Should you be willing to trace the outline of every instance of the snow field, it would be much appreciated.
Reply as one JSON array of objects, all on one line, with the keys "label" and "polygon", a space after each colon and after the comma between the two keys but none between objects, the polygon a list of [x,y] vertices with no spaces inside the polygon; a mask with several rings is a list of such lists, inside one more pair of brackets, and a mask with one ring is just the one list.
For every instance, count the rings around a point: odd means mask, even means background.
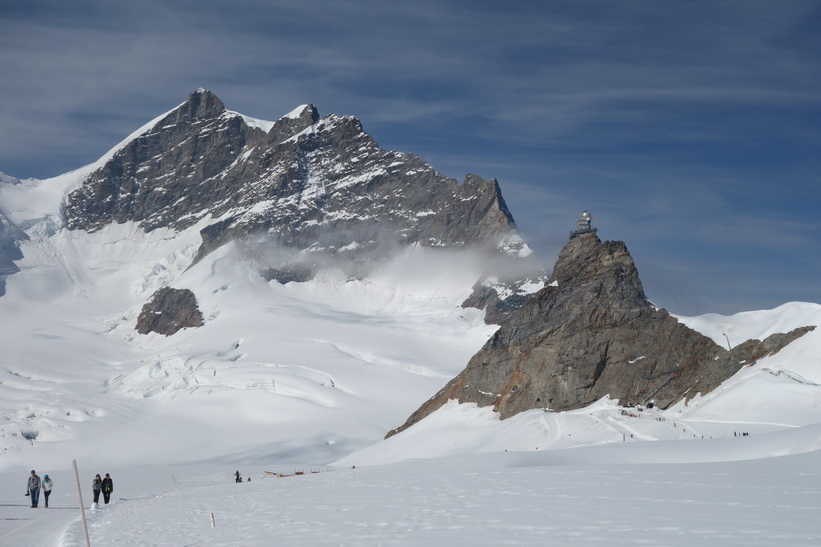
[{"label": "snow field", "polygon": [[[821,528],[815,516],[821,507],[821,484],[819,451],[775,457],[793,444],[809,446],[820,437],[818,426],[731,440],[696,442],[673,441],[621,443],[564,450],[494,453],[397,463],[373,467],[304,469],[305,475],[263,479],[264,471],[293,472],[292,468],[241,466],[239,470],[253,480],[235,485],[231,464],[141,467],[110,470],[115,481],[114,503],[87,513],[92,545],[335,545],[655,545],[686,546],[698,541],[708,545],[814,545],[821,540]],[[84,541],[70,472],[51,473],[58,486],[48,514],[16,505],[26,498],[9,484],[24,486],[25,475],[1,474],[4,514],[38,519],[39,526],[29,531],[10,519],[0,522],[0,541],[15,539],[15,545],[81,546]],[[744,460],[741,444],[759,458]],[[90,504],[90,488],[85,488],[84,502]],[[7,499],[6,492],[17,492],[19,498]],[[210,513],[214,514],[216,527],[211,528]]]}]

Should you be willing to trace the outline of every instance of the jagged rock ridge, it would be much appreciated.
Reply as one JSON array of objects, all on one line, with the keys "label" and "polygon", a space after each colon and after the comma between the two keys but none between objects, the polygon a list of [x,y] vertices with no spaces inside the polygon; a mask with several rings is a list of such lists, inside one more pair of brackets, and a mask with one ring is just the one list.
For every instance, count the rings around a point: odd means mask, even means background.
[{"label": "jagged rock ridge", "polygon": [[201,88],[151,129],[130,142],[67,197],[64,207],[68,228],[94,231],[111,222],[135,221],[147,231],[166,226],[182,230],[209,216],[213,220],[202,232],[201,256],[231,239],[262,233],[285,245],[299,248],[360,249],[379,244],[387,239],[404,244],[465,245],[512,233],[516,227],[495,180],[488,181],[469,174],[462,185],[437,173],[426,162],[411,154],[382,150],[353,117],[332,115],[321,117],[311,104],[269,126],[248,122],[246,117],[228,110],[214,94]]},{"label": "jagged rock ridge", "polygon": [[701,334],[685,326],[646,299],[635,265],[623,242],[601,242],[594,231],[574,234],[561,252],[548,286],[528,300],[522,308],[514,312],[495,334],[470,361],[465,369],[388,436],[407,428],[452,399],[493,407],[503,419],[534,407],[558,411],[582,408],[606,396],[628,403],[645,403],[651,400],[663,409],[686,397],[709,392],[744,366],[777,351],[815,327],[803,327],[784,334],[775,334],[762,341],[750,340],[728,351]]}]

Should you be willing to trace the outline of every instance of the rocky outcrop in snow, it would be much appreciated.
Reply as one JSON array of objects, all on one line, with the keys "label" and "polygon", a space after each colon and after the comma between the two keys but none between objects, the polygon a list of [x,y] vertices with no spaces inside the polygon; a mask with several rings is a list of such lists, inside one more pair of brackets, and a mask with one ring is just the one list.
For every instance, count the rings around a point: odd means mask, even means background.
[{"label": "rocky outcrop in snow", "polygon": [[24,257],[19,248],[18,242],[28,239],[27,235],[13,224],[6,216],[0,213],[0,296],[5,294],[6,277],[16,272],[20,271],[14,261],[19,260]]},{"label": "rocky outcrop in snow", "polygon": [[167,287],[157,290],[149,301],[144,305],[138,318],[136,329],[140,334],[147,334],[153,332],[169,336],[185,328],[201,327],[204,323],[203,316],[199,309],[194,293],[188,289],[175,289]]},{"label": "rocky outcrop in snow", "polygon": [[404,425],[388,435],[409,427],[452,399],[493,407],[503,419],[534,407],[560,411],[582,408],[606,396],[628,403],[644,404],[650,401],[663,408],[697,393],[708,393],[743,367],[779,350],[815,327],[799,328],[785,334],[775,334],[762,341],[750,340],[728,351],[701,334],[685,326],[646,299],[635,265],[623,242],[601,242],[595,232],[575,234],[562,250],[548,285],[513,313],[460,374],[411,416]]}]

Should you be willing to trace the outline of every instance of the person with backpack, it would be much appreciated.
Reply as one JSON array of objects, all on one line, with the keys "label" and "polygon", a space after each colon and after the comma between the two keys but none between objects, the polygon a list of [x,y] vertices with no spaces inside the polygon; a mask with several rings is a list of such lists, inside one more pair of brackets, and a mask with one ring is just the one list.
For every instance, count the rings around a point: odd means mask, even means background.
[{"label": "person with backpack", "polygon": [[26,496],[30,496],[31,504],[31,508],[37,508],[39,503],[39,495],[41,487],[41,481],[40,477],[36,474],[35,470],[31,470],[31,475],[28,479]]},{"label": "person with backpack", "polygon": [[105,477],[102,481],[101,485],[105,504],[109,503],[111,493],[113,492],[113,482],[108,473],[106,473]]},{"label": "person with backpack", "polygon": [[44,495],[45,509],[49,507],[48,501],[53,487],[53,483],[47,474],[43,476],[42,487],[42,491]]},{"label": "person with backpack", "polygon": [[92,483],[93,497],[93,506],[95,509],[98,505],[99,498],[102,486],[102,481],[101,477],[98,473],[94,479]]}]

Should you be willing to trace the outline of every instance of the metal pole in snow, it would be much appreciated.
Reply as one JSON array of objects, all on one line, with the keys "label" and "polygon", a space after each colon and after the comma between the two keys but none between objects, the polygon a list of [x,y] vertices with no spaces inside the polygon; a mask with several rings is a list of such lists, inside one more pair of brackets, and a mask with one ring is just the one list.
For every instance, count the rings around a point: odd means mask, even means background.
[{"label": "metal pole in snow", "polygon": [[79,502],[80,507],[81,517],[84,534],[85,539],[86,547],[91,547],[90,540],[84,508],[84,503],[82,497],[81,488],[79,478],[78,470],[76,460],[72,460],[72,463]]},{"label": "metal pole in snow", "polygon": [[726,333],[723,333],[724,336],[727,341],[728,346],[728,350],[731,350],[731,347],[729,339]]}]

